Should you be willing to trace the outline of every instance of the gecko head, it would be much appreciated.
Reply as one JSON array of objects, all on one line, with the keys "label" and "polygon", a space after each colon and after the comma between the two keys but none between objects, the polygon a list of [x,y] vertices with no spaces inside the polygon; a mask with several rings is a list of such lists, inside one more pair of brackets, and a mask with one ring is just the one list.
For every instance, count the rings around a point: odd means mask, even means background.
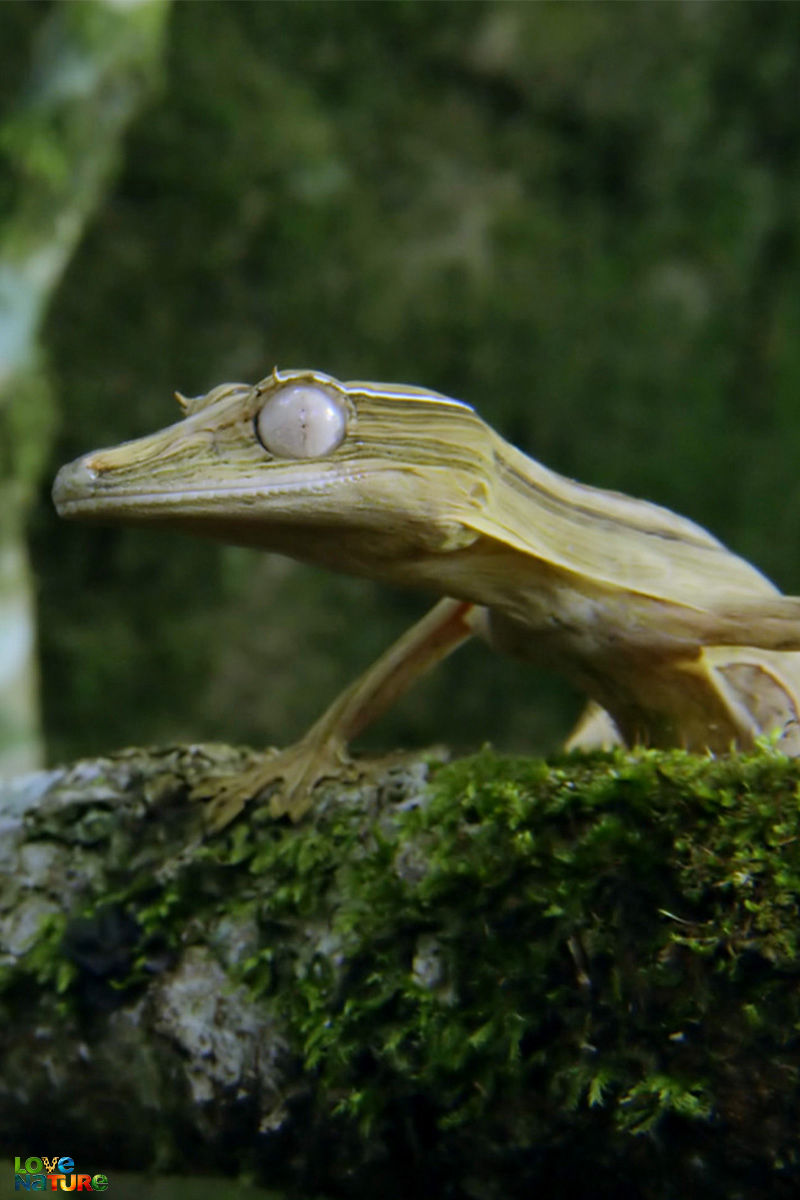
[{"label": "gecko head", "polygon": [[224,384],[197,398],[178,397],[184,419],[154,434],[86,455],[60,469],[52,491],[58,513],[65,518],[142,525],[159,524],[239,544],[256,546],[369,574],[376,559],[460,549],[476,539],[468,517],[486,504],[491,486],[492,432],[468,405],[419,388],[358,382],[342,383],[317,371],[276,371],[256,385]]}]

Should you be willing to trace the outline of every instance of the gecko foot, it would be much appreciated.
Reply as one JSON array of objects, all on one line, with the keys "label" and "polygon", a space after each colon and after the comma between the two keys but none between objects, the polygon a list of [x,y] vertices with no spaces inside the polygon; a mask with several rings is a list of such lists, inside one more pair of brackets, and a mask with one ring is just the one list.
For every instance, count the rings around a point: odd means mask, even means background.
[{"label": "gecko foot", "polygon": [[192,798],[203,803],[202,823],[205,833],[218,833],[239,816],[250,803],[269,793],[270,814],[275,818],[288,815],[293,822],[299,821],[313,806],[313,792],[319,782],[331,778],[350,777],[357,773],[357,767],[347,756],[339,743],[310,744],[304,739],[296,744],[274,754],[265,761],[234,775],[199,785],[193,790]]}]

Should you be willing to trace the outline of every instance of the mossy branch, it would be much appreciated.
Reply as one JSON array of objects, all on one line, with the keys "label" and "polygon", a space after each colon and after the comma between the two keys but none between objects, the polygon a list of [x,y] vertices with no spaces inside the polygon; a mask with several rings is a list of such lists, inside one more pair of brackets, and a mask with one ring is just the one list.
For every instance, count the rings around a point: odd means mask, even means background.
[{"label": "mossy branch", "polygon": [[203,1164],[249,1174],[298,1195],[426,1194],[514,1198],[557,1186],[563,1196],[584,1194],[587,1171],[598,1196],[615,1181],[628,1195],[661,1198],[702,1187],[706,1195],[790,1196],[799,1178],[800,1013],[798,763],[771,752],[719,759],[650,752],[541,760],[503,759],[488,753],[433,770],[421,759],[369,769],[357,787],[329,786],[310,820],[295,826],[270,821],[263,806],[214,840],[185,849],[195,815],[187,794],[202,775],[224,774],[253,756],[217,746],[123,754],[24,779],[0,795],[4,826],[0,928],[4,984],[0,1115],[8,1152],[57,1129],[70,1146],[96,1146],[113,1124],[118,1166]]}]

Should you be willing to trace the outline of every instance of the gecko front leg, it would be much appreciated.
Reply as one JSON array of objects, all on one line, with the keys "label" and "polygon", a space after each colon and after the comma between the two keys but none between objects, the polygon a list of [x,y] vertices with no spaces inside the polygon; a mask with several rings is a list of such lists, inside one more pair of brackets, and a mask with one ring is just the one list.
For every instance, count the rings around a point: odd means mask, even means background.
[{"label": "gecko front leg", "polygon": [[196,788],[192,796],[203,803],[203,827],[208,832],[218,832],[239,816],[249,803],[271,789],[270,812],[276,818],[287,814],[296,823],[312,808],[314,787],[324,779],[357,772],[357,766],[347,754],[347,745],[394,703],[414,682],[475,633],[481,610],[467,602],[446,598],[438,602],[421,620],[404,633],[373,665],[344,690],[301,739],[264,762],[237,775]]}]

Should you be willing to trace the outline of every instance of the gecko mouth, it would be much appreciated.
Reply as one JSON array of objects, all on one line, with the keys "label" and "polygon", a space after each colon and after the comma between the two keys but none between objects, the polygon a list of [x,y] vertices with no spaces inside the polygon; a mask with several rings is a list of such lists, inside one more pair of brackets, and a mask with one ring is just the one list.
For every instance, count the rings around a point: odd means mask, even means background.
[{"label": "gecko mouth", "polygon": [[[208,512],[212,513],[219,502],[236,503],[237,514],[245,516],[263,501],[275,500],[284,495],[328,495],[341,479],[293,479],[274,482],[249,480],[241,483],[231,484],[166,487],[162,490],[144,490],[131,481],[127,486],[86,466],[82,459],[60,469],[53,483],[52,498],[58,515],[63,518],[86,518],[112,516],[118,520],[135,500],[135,512],[130,512],[132,520],[173,516],[179,505],[186,518]],[[347,482],[355,482],[368,472],[348,472]]]}]

